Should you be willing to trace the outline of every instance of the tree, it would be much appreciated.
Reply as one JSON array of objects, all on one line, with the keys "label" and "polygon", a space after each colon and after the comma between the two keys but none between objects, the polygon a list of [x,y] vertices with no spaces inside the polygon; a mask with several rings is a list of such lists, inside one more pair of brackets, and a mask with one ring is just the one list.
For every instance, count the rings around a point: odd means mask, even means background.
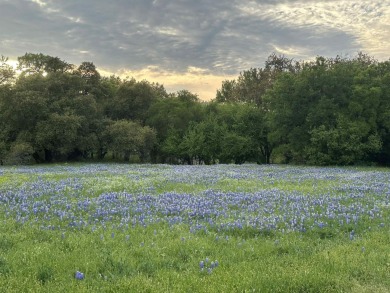
[{"label": "tree", "polygon": [[36,74],[45,74],[59,72],[64,73],[73,71],[74,66],[70,64],[60,59],[60,58],[42,54],[26,53],[24,56],[18,57],[18,70],[21,70],[23,75]]},{"label": "tree", "polygon": [[305,148],[308,155],[308,162],[312,164],[323,165],[349,165],[360,162],[363,162],[373,154],[378,153],[382,146],[381,140],[377,133],[370,133],[370,130],[364,122],[353,121],[349,121],[344,117],[340,116],[338,119],[337,127],[328,129],[323,125],[316,128],[311,131],[310,144]]},{"label": "tree", "polygon": [[[191,161],[195,159],[208,165],[217,163],[221,157],[223,146],[223,142],[228,132],[226,124],[220,124],[216,118],[210,115],[204,120],[198,123],[192,123],[186,132],[180,147],[183,151],[183,153],[189,157]],[[227,160],[229,158],[223,158]]]},{"label": "tree", "polygon": [[270,108],[271,141],[279,147],[276,151],[282,161],[287,162],[318,164],[348,164],[371,161],[380,152],[383,141],[377,129],[377,120],[382,91],[376,72],[377,63],[361,54],[357,58],[349,59],[338,57],[334,59],[317,57],[315,61],[304,64],[298,73],[285,73],[281,74],[274,86],[267,94],[266,98]]},{"label": "tree", "polygon": [[80,77],[83,82],[83,88],[82,93],[85,95],[89,94],[94,92],[95,88],[97,87],[99,83],[101,78],[100,74],[97,70],[95,65],[91,62],[82,62],[82,64],[78,67],[76,72],[75,73],[76,75]]},{"label": "tree", "polygon": [[112,103],[110,115],[113,119],[124,119],[140,121],[143,125],[147,119],[149,109],[155,100],[162,98],[166,94],[164,89],[159,84],[152,84],[146,81],[137,82],[134,78],[123,82],[118,89]]},{"label": "tree", "polygon": [[125,120],[120,120],[114,122],[105,129],[105,140],[107,143],[108,150],[112,152],[116,158],[120,158],[128,162],[130,158],[133,154],[140,159],[146,159],[155,142],[155,132],[149,127],[143,127],[138,123]]},{"label": "tree", "polygon": [[0,61],[0,86],[4,84],[5,84],[9,83],[13,81],[15,76],[15,72],[12,66],[7,63],[8,62],[8,58],[2,55],[1,54]]},{"label": "tree", "polygon": [[236,102],[255,104],[257,107],[262,108],[266,111],[266,106],[263,101],[263,97],[267,90],[271,89],[274,83],[280,74],[284,72],[294,73],[299,72],[301,65],[300,63],[281,55],[271,54],[266,61],[264,68],[251,68],[240,73],[239,77],[235,80],[226,80],[222,82],[222,88],[217,91],[216,100],[218,102]]},{"label": "tree", "polygon": [[35,141],[38,150],[44,152],[44,162],[50,162],[54,159],[61,160],[66,160],[69,154],[74,150],[78,140],[82,117],[72,114],[63,114],[51,113],[48,118],[37,123]]},{"label": "tree", "polygon": [[188,157],[182,154],[178,147],[179,144],[176,141],[180,142],[183,138],[185,133],[191,122],[200,122],[203,117],[203,107],[197,96],[187,91],[181,91],[174,93],[165,98],[155,100],[148,110],[146,124],[155,129],[157,133],[157,143],[156,148],[153,152],[155,159],[161,162],[169,161],[172,162],[185,159],[184,160],[191,163]]}]

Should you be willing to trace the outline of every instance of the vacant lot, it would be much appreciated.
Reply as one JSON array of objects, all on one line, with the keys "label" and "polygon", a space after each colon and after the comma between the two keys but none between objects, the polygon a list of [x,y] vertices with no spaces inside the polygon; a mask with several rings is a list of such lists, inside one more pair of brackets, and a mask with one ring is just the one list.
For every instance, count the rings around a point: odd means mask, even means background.
[{"label": "vacant lot", "polygon": [[360,168],[325,168],[247,165],[189,166],[93,164],[89,165],[61,165],[0,168],[0,292],[297,292],[390,292],[390,172],[386,169]]}]

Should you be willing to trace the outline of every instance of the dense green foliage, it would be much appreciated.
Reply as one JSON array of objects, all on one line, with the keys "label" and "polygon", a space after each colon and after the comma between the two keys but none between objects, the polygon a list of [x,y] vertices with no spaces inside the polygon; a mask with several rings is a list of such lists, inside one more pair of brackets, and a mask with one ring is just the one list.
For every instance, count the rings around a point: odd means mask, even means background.
[{"label": "dense green foliage", "polygon": [[114,76],[102,78],[92,62],[84,62],[77,67],[58,58],[40,54],[27,53],[18,58],[20,74],[16,74],[4,56],[0,60],[0,162],[8,164],[78,160],[112,160],[136,162],[204,164],[253,162],[262,163],[290,163],[324,165],[340,165],[369,164],[390,165],[390,61],[379,62],[361,53],[350,59],[338,57],[334,58],[317,57],[315,61],[297,62],[284,56],[270,55],[263,68],[252,68],[241,73],[237,79],[224,81],[214,100],[210,102],[201,102],[197,96],[186,90],[168,94],[162,85],[133,79],[121,79]]}]

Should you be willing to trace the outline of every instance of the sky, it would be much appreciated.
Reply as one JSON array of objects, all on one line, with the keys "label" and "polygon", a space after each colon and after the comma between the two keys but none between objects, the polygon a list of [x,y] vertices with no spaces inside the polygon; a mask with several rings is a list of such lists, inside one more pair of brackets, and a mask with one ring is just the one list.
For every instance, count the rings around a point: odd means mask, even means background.
[{"label": "sky", "polygon": [[116,75],[124,78],[128,77],[163,84],[168,92],[187,89],[205,100],[213,99],[223,80],[237,78],[240,72],[253,68],[263,67],[268,56],[274,53],[298,60],[310,60],[317,56],[334,57],[338,55],[354,57],[360,50],[379,60],[390,60],[390,0],[355,1],[351,0],[220,0],[0,0],[0,54],[12,60],[27,53],[40,53],[58,57],[77,66],[84,61],[92,61],[102,75]]}]

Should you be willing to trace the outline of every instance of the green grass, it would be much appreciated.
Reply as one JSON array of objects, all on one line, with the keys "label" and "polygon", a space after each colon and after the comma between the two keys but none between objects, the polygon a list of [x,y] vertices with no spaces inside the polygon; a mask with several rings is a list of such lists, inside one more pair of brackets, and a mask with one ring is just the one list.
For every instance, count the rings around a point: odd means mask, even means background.
[{"label": "green grass", "polygon": [[[230,292],[234,291],[263,292],[367,292],[388,292],[389,285],[390,255],[388,248],[390,237],[373,233],[370,238],[357,241],[352,245],[348,242],[340,239],[323,239],[290,235],[275,238],[263,237],[247,239],[231,236],[227,239],[216,240],[214,235],[192,235],[180,227],[171,230],[163,227],[151,227],[147,229],[130,231],[130,239],[126,240],[126,233],[116,233],[113,239],[110,233],[96,234],[76,232],[67,233],[63,239],[59,233],[21,228],[11,235],[3,232],[0,244],[0,286],[4,292],[154,292]],[[199,271],[199,260],[206,258],[218,259],[220,265],[210,274]],[[79,281],[75,280],[73,274],[78,270],[85,273],[85,280]],[[156,233],[152,232],[154,228],[159,228]]]},{"label": "green grass", "polygon": [[[191,233],[185,224],[170,226],[164,223],[125,229],[118,229],[97,227],[94,232],[89,229],[43,230],[31,223],[21,224],[0,214],[0,292],[296,292],[390,292],[390,230],[362,229],[352,242],[348,237],[349,229],[337,231],[329,230],[314,231],[303,234],[295,232],[283,233],[279,231],[264,233],[249,230],[225,232],[214,231]],[[73,174],[67,171],[58,172],[50,165],[44,174],[38,176],[43,180],[56,183],[69,178],[84,180],[82,195],[94,197],[106,192],[148,192],[153,195],[168,192],[198,194],[209,189],[225,192],[254,192],[266,189],[276,189],[288,192],[297,191],[307,195],[330,192],[341,183],[336,180],[319,180],[305,179],[297,183],[290,180],[223,179],[212,183],[195,183],[175,182],[168,180],[157,170],[151,169],[148,177],[135,179],[136,171],[122,175],[97,172],[94,176]],[[11,171],[0,176],[0,195],[6,188],[12,188],[37,179],[38,175],[29,176]],[[198,263],[207,257],[211,261],[218,260],[219,265],[209,274],[207,270],[201,271]],[[85,274],[85,280],[76,280],[74,275],[77,270]]]}]

